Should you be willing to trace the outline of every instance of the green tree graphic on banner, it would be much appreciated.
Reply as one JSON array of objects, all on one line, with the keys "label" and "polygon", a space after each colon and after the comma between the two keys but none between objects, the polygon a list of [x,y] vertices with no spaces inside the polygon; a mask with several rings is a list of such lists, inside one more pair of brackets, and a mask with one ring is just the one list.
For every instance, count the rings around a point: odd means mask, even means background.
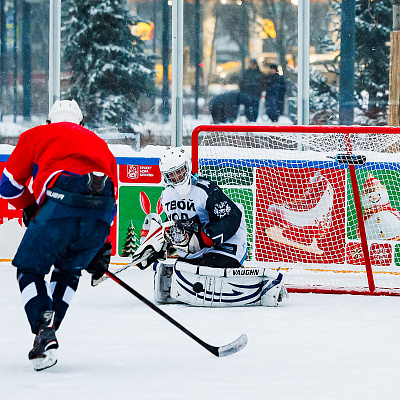
[{"label": "green tree graphic on banner", "polygon": [[[151,203],[151,212],[156,212],[156,205],[163,189],[163,187],[135,186],[121,186],[119,190],[119,233],[118,254],[122,255],[124,243],[123,239],[126,235],[126,226],[130,225],[131,221],[136,232],[140,232],[146,215],[141,206],[140,201],[140,192],[142,191],[146,193]],[[162,214],[161,218],[165,220],[165,214]]]}]

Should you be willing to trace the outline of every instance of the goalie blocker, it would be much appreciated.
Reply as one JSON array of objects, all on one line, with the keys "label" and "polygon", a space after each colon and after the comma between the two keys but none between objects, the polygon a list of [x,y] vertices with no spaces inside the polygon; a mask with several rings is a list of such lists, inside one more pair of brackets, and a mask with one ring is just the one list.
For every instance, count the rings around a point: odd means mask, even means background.
[{"label": "goalie blocker", "polygon": [[158,304],[177,303],[184,303],[196,306],[211,307],[225,307],[257,305],[274,307],[288,295],[283,283],[283,277],[282,273],[263,268],[220,268],[200,267],[181,261],[177,261],[174,265],[161,263],[155,264],[154,289],[155,300]]}]

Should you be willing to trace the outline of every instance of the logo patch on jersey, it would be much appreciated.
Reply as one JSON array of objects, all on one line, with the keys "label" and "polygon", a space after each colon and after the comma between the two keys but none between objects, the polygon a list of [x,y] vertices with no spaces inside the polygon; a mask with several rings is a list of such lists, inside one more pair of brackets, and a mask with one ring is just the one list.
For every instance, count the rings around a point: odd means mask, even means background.
[{"label": "logo patch on jersey", "polygon": [[173,200],[165,203],[165,208],[168,212],[176,210],[187,211],[191,211],[195,212],[196,210],[195,206],[194,201],[193,199],[189,199],[187,200],[183,199],[181,200]]},{"label": "logo patch on jersey", "polygon": [[64,199],[65,195],[60,193],[54,192],[48,189],[47,190],[46,192],[47,196],[51,197],[55,199],[59,199],[62,200]]},{"label": "logo patch on jersey", "polygon": [[231,208],[227,202],[228,201],[223,201],[214,205],[214,214],[220,218],[222,218],[230,214],[231,210]]}]

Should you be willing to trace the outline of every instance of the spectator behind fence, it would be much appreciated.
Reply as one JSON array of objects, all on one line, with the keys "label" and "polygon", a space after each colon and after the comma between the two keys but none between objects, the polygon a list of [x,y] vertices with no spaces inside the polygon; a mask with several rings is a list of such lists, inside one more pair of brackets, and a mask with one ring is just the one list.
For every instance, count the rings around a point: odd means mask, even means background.
[{"label": "spectator behind fence", "polygon": [[239,85],[240,89],[240,103],[245,105],[245,113],[246,117],[249,122],[254,122],[257,120],[258,116],[260,100],[267,76],[259,69],[258,63],[256,59],[251,59],[250,61],[249,68],[245,70],[242,77]]},{"label": "spectator behind fence", "polygon": [[265,84],[265,101],[266,115],[270,118],[272,122],[278,121],[279,116],[283,115],[284,105],[284,99],[286,91],[286,83],[284,78],[277,71],[277,65],[271,63],[269,67],[270,68],[269,73],[266,77]]},{"label": "spectator behind fence", "polygon": [[218,95],[211,99],[209,106],[210,111],[214,124],[225,123],[231,123],[235,121],[238,115],[238,113],[240,102],[239,103],[240,98],[239,93],[235,91],[229,92]]}]

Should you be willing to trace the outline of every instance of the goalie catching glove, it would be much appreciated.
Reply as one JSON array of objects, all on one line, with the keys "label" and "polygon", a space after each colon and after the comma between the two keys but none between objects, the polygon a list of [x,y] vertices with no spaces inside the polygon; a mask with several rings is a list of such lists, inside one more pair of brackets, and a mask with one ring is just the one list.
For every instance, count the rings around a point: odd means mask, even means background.
[{"label": "goalie catching glove", "polygon": [[148,267],[155,262],[166,259],[165,252],[168,245],[172,246],[177,249],[190,253],[195,253],[205,247],[211,247],[213,244],[212,240],[204,233],[203,226],[200,222],[199,217],[196,216],[189,219],[172,221],[168,221],[161,225],[156,219],[152,219],[148,235],[132,257],[132,261],[129,265],[136,265],[142,270]]},{"label": "goalie catching glove", "polygon": [[173,221],[170,226],[166,228],[164,233],[166,241],[174,247],[178,249],[183,250],[189,253],[195,253],[205,247],[209,247],[213,246],[212,240],[204,233],[203,226],[200,222],[198,215],[197,215],[189,219],[182,219]]}]

